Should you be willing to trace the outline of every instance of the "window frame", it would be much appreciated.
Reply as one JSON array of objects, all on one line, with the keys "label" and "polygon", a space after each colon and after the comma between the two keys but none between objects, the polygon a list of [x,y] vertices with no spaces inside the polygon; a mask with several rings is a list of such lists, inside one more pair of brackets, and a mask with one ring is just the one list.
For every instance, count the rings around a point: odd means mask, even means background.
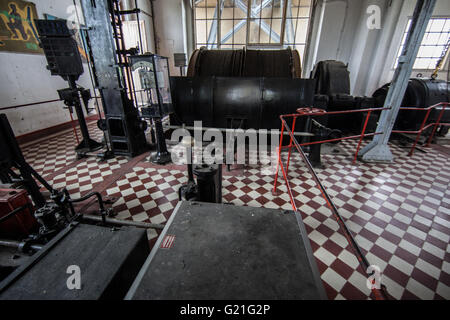
[{"label": "window frame", "polygon": [[[280,49],[290,47],[295,49],[298,47],[303,47],[302,62],[307,51],[308,43],[308,37],[312,23],[312,11],[314,7],[314,0],[312,0],[306,5],[299,2],[298,6],[292,7],[297,9],[297,15],[292,14],[288,19],[287,12],[289,1],[287,0],[283,1],[282,13],[281,17],[274,17],[272,12],[271,21],[277,20],[281,20],[280,40],[277,42],[272,42],[273,39],[269,32],[269,42],[262,42],[259,35],[259,42],[250,42],[251,25],[252,21],[258,22],[261,26],[261,20],[268,19],[261,16],[262,9],[258,12],[260,17],[251,18],[251,10],[249,10],[251,0],[241,0],[247,7],[246,17],[235,17],[235,10],[241,10],[234,1],[233,13],[233,17],[223,19],[219,7],[221,0],[215,0],[216,4],[213,8],[217,12],[217,16],[209,17],[207,13],[204,18],[197,18],[196,11],[196,5],[195,0],[192,0],[191,6],[193,21],[193,39],[195,49],[202,47],[217,49],[233,49],[245,47],[255,49]],[[245,43],[236,43],[234,39],[235,32],[232,33],[232,38],[231,43],[222,43],[221,26],[221,21],[232,21],[231,31],[239,21],[245,19],[246,30]],[[304,41],[296,42],[298,23],[302,20],[306,20],[307,24]],[[286,43],[285,35],[286,33],[286,20],[291,19],[294,25],[292,42]],[[198,40],[197,21],[205,21],[206,32],[204,42]],[[216,20],[216,34],[214,44],[208,43],[209,33],[211,29],[207,27]],[[300,15],[300,8],[308,8],[308,12],[307,16]],[[199,7],[207,10],[209,2],[205,2],[205,7]],[[271,25],[270,32],[274,31]],[[261,27],[260,27],[258,32],[261,34]]]},{"label": "window frame", "polygon": [[[402,38],[401,39],[400,44],[397,50],[397,54],[392,66],[392,70],[396,69],[398,64],[398,60],[403,50],[404,46],[403,41],[406,41],[407,34],[409,33],[410,24],[412,20],[412,16],[408,16],[406,25],[402,34]],[[442,56],[442,53],[441,56],[436,58],[434,57],[424,57],[417,55],[415,59],[412,71],[427,72],[431,72],[436,69],[436,64],[431,65],[431,61],[429,62],[430,68],[413,68],[416,63],[417,59],[428,59],[433,60],[437,59],[437,63]],[[425,31],[424,37],[420,45],[419,50],[423,47],[432,47],[443,46],[436,44],[422,44],[426,38],[427,34],[434,33],[441,35],[446,33],[448,34],[447,43],[450,36],[450,31],[442,31],[437,32],[429,31]],[[450,20],[450,16],[446,15],[433,15],[430,19],[430,21],[435,20],[442,19],[446,19],[444,26]],[[443,63],[443,66],[449,62],[449,54]],[[445,48],[446,44],[443,45]]]}]

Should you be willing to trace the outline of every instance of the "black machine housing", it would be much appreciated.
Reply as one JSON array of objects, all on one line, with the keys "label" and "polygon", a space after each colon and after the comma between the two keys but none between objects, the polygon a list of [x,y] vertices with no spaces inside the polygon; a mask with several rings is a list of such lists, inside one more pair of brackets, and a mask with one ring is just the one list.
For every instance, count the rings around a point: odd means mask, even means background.
[{"label": "black machine housing", "polygon": [[38,31],[40,44],[43,50],[47,60],[47,69],[49,69],[52,75],[56,75],[60,76],[69,83],[69,88],[58,90],[59,97],[68,107],[71,114],[75,108],[83,140],[75,149],[79,158],[85,156],[88,152],[98,150],[103,147],[102,143],[95,141],[90,138],[81,104],[80,93],[87,113],[89,112],[88,103],[91,97],[89,90],[80,87],[75,83],[83,72],[83,66],[76,41],[72,37],[73,31],[68,29],[67,21],[62,19],[54,20],[47,20],[35,19],[34,21]]},{"label": "black machine housing", "polygon": [[[426,108],[442,102],[450,102],[449,82],[440,79],[422,78],[410,78],[401,106],[402,107],[411,107]],[[422,122],[426,114],[425,110],[400,110],[395,124],[394,128],[398,130],[419,130]],[[386,98],[390,84],[385,84],[373,93],[377,107],[382,107]],[[431,110],[427,123],[431,123],[436,121],[442,109],[442,105]],[[450,108],[448,108],[444,111],[441,122],[450,122]],[[448,130],[448,126],[445,131],[446,133]]]},{"label": "black machine housing", "polygon": [[280,129],[279,115],[293,113],[301,106],[312,106],[314,99],[314,81],[309,79],[242,77],[213,77],[171,77],[173,107],[177,117],[171,120],[175,125],[178,119],[187,125],[193,125],[194,120],[202,120],[203,127],[234,128],[243,122],[242,129]]},{"label": "black machine housing", "polygon": [[93,63],[94,79],[100,93],[106,121],[103,125],[108,131],[108,136],[114,155],[135,156],[147,150],[147,144],[145,136],[146,123],[140,119],[138,111],[130,97],[127,88],[131,87],[124,74],[127,67],[127,61],[119,61],[119,56],[124,51],[114,43],[114,35],[117,35],[120,26],[112,26],[112,21],[117,19],[116,13],[113,7],[113,0],[82,0],[81,2],[90,43],[89,47]]}]

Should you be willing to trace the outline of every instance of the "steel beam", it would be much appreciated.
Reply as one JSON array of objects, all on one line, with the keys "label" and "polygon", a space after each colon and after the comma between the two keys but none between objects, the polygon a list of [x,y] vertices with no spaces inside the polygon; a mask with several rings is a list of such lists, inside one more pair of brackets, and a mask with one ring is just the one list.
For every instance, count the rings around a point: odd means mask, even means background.
[{"label": "steel beam", "polygon": [[286,36],[287,38],[285,42],[290,43],[294,43],[294,30],[292,16],[292,0],[288,0],[287,5],[287,10],[285,22],[286,28]]},{"label": "steel beam", "polygon": [[[242,19],[221,39],[221,43],[226,42],[233,34],[237,32],[247,23],[246,19]],[[265,0],[256,8],[250,10],[250,14],[251,18],[258,18],[259,13],[267,6],[272,3],[272,0]],[[267,23],[261,20],[261,29],[269,35],[278,42],[280,42],[280,35],[273,31]],[[236,0],[235,3],[237,7],[241,9],[245,13],[247,13],[248,8],[242,0]]]},{"label": "steel beam", "polygon": [[231,38],[233,34],[240,30],[246,23],[246,19],[242,19],[244,20],[241,20],[228,32],[225,35],[221,40],[221,44],[222,43],[226,42],[229,38]]},{"label": "steel beam", "polygon": [[216,36],[217,38],[218,30],[218,20],[220,17],[222,13],[224,6],[224,0],[220,0],[218,6],[216,5],[214,16],[209,33],[207,43],[207,48],[209,49],[217,47]]},{"label": "steel beam", "polygon": [[[272,3],[272,0],[264,0],[258,7],[254,9],[250,8],[250,14],[251,18],[259,18],[259,13],[267,6]],[[261,20],[261,30],[262,30],[268,34],[271,38],[275,39],[276,42],[280,42],[280,35],[273,31],[267,23]],[[242,11],[246,13],[248,9],[246,5],[244,4],[242,0],[236,0],[235,2],[236,6],[240,8]]]},{"label": "steel beam", "polygon": [[432,14],[436,0],[417,0],[411,24],[403,50],[398,60],[398,65],[396,69],[383,107],[390,110],[382,110],[376,132],[383,132],[382,134],[375,136],[371,142],[360,151],[359,155],[365,161],[374,161],[389,162],[393,160],[393,156],[388,146],[388,142],[395,122],[406,90],[416,56],[421,44],[428,22]]}]

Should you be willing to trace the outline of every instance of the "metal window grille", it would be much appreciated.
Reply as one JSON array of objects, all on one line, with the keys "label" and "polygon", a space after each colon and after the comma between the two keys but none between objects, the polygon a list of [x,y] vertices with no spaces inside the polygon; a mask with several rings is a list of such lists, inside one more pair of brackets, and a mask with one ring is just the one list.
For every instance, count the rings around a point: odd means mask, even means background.
[{"label": "metal window grille", "polygon": [[304,53],[308,32],[311,10],[311,0],[193,0],[194,27],[196,48],[205,47],[212,49],[239,49],[243,47],[263,49],[268,48],[285,48],[289,46],[293,49],[297,49],[302,57]]},{"label": "metal window grille", "polygon": [[[418,70],[433,70],[436,66],[448,45],[450,37],[450,18],[446,17],[438,17],[434,18],[431,18],[429,22],[416,58],[413,69]],[[409,18],[397,56],[394,66],[395,69],[398,63],[398,59],[403,49],[410,26],[411,22]]]}]

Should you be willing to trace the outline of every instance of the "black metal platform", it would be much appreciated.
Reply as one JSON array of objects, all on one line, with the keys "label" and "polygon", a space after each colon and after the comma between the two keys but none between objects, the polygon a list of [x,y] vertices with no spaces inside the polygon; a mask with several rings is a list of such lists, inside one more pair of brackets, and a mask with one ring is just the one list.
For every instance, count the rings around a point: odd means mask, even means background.
[{"label": "black metal platform", "polygon": [[[79,224],[62,231],[42,249],[0,283],[0,300],[39,299],[58,299],[62,300],[71,299],[123,299],[127,291],[138,273],[150,251],[145,230],[132,227],[110,228],[83,224]],[[81,289],[68,289],[67,280],[72,275],[67,273],[67,268],[72,265],[79,265],[81,278]]]},{"label": "black metal platform", "polygon": [[322,283],[304,226],[298,213],[290,211],[196,202],[180,202],[176,208],[125,298],[141,300],[154,299],[325,299],[326,295]]}]

